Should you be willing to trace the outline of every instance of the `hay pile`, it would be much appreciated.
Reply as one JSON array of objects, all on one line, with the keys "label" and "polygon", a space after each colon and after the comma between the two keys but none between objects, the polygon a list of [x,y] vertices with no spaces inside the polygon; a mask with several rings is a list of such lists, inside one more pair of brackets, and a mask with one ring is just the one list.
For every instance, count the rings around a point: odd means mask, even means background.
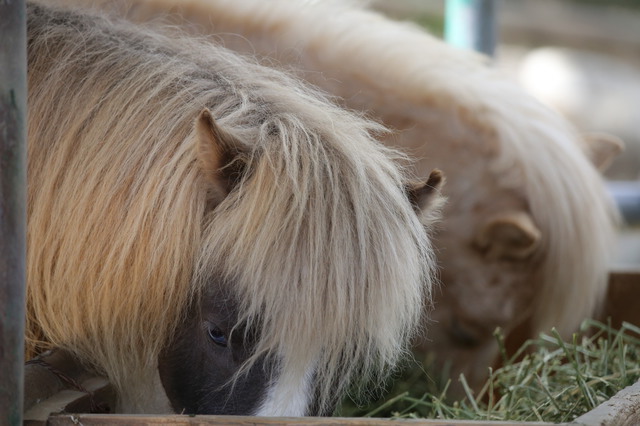
[{"label": "hay pile", "polygon": [[583,323],[580,333],[574,335],[571,342],[563,341],[556,331],[527,342],[513,357],[507,358],[500,332],[496,330],[496,336],[502,348],[504,366],[490,373],[490,377],[480,392],[474,395],[467,385],[464,376],[459,377],[467,395],[459,401],[449,401],[446,394],[450,381],[440,386],[436,378],[430,376],[418,366],[407,371],[394,385],[387,397],[367,407],[358,407],[351,401],[345,403],[340,412],[340,416],[453,419],[466,420],[569,422],[607,400],[620,390],[636,382],[640,377],[640,328],[625,322],[620,329],[614,329],[609,325],[590,320]]}]

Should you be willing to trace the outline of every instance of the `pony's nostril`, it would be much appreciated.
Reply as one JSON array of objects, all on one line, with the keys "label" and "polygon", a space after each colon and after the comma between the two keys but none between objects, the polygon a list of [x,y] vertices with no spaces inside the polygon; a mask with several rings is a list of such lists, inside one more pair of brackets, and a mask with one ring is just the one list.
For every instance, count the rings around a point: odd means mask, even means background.
[{"label": "pony's nostril", "polygon": [[469,348],[475,347],[480,344],[481,340],[477,332],[472,328],[462,323],[458,319],[452,318],[451,325],[449,330],[451,338],[453,339],[455,343],[461,346]]}]

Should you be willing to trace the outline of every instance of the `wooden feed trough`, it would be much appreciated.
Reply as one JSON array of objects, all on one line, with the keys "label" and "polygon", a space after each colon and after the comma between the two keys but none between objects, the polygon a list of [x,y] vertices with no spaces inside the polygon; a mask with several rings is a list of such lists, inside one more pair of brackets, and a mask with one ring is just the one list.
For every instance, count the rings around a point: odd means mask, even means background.
[{"label": "wooden feed trough", "polygon": [[[554,423],[435,420],[403,420],[360,418],[277,418],[230,416],[203,416],[169,415],[159,416],[106,414],[115,404],[116,393],[106,379],[99,377],[92,377],[67,354],[63,351],[54,351],[41,356],[38,361],[28,363],[25,369],[25,407],[24,424],[32,426],[39,425],[61,426],[66,425],[188,425],[220,424],[235,425],[273,425],[278,424],[293,425],[384,425],[395,424],[420,425],[550,425]],[[619,327],[624,321],[640,325],[640,310],[637,305],[640,298],[640,270],[612,272],[610,276],[608,296],[604,315],[611,318],[613,327]],[[611,399],[566,425],[611,426],[640,424],[640,381],[618,392]]]}]

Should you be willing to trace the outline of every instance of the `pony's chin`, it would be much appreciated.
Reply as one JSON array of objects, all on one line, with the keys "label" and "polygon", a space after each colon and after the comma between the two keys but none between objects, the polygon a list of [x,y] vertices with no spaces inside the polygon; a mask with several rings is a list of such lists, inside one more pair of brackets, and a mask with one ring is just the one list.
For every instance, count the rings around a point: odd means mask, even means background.
[{"label": "pony's chin", "polygon": [[[312,387],[313,367],[307,371],[301,379],[291,377],[286,373],[283,374],[270,384],[265,394],[265,398],[255,414],[257,416],[298,417],[312,415],[316,415],[316,413],[310,413],[309,410],[313,385]],[[292,386],[292,382],[299,382]]]}]

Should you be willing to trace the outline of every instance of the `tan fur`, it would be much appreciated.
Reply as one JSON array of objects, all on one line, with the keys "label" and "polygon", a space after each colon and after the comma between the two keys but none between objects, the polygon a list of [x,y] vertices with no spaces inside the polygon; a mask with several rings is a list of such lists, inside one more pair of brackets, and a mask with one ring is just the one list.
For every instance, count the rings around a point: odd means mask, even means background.
[{"label": "tan fur", "polygon": [[[262,327],[256,355],[268,353],[278,356],[289,379],[302,377],[313,366],[320,381],[320,404],[345,390],[356,373],[363,378],[390,368],[402,354],[420,316],[423,299],[429,299],[433,258],[426,235],[403,190],[409,176],[397,164],[407,159],[371,139],[384,128],[333,106],[323,96],[281,73],[257,65],[223,49],[175,35],[169,37],[122,22],[29,6],[29,43],[28,350],[31,355],[48,346],[64,346],[111,378],[132,411],[146,411],[156,374],[157,357],[188,302],[217,277],[235,284],[228,291],[240,301],[244,320]],[[203,122],[209,114],[245,155],[248,173],[214,209],[207,203],[224,192],[215,180],[215,160],[205,159],[212,151],[202,146]]]},{"label": "tan fur", "polygon": [[[565,337],[575,330],[581,320],[596,313],[604,295],[616,214],[599,175],[585,154],[585,143],[567,123],[528,96],[477,54],[453,49],[413,25],[393,22],[371,11],[362,10],[344,1],[302,2],[290,0],[120,0],[96,0],[101,7],[113,9],[140,22],[172,13],[168,18],[197,34],[213,34],[212,39],[236,50],[261,55],[267,64],[295,67],[302,76],[341,98],[346,106],[369,113],[400,132],[387,138],[388,145],[401,147],[419,160],[415,171],[424,176],[434,167],[441,168],[449,178],[445,193],[450,201],[443,212],[445,219],[436,241],[444,285],[434,316],[431,338],[423,342],[468,370],[479,369],[484,374],[490,354],[497,351],[491,331],[499,325],[507,332],[531,316],[534,334],[556,326]],[[509,210],[525,216],[540,232],[540,244],[527,258],[510,262],[483,258],[483,253],[473,248],[475,237],[496,214]],[[455,322],[465,323],[478,340],[476,347],[456,347],[449,337]],[[453,353],[464,353],[457,361]]]}]

